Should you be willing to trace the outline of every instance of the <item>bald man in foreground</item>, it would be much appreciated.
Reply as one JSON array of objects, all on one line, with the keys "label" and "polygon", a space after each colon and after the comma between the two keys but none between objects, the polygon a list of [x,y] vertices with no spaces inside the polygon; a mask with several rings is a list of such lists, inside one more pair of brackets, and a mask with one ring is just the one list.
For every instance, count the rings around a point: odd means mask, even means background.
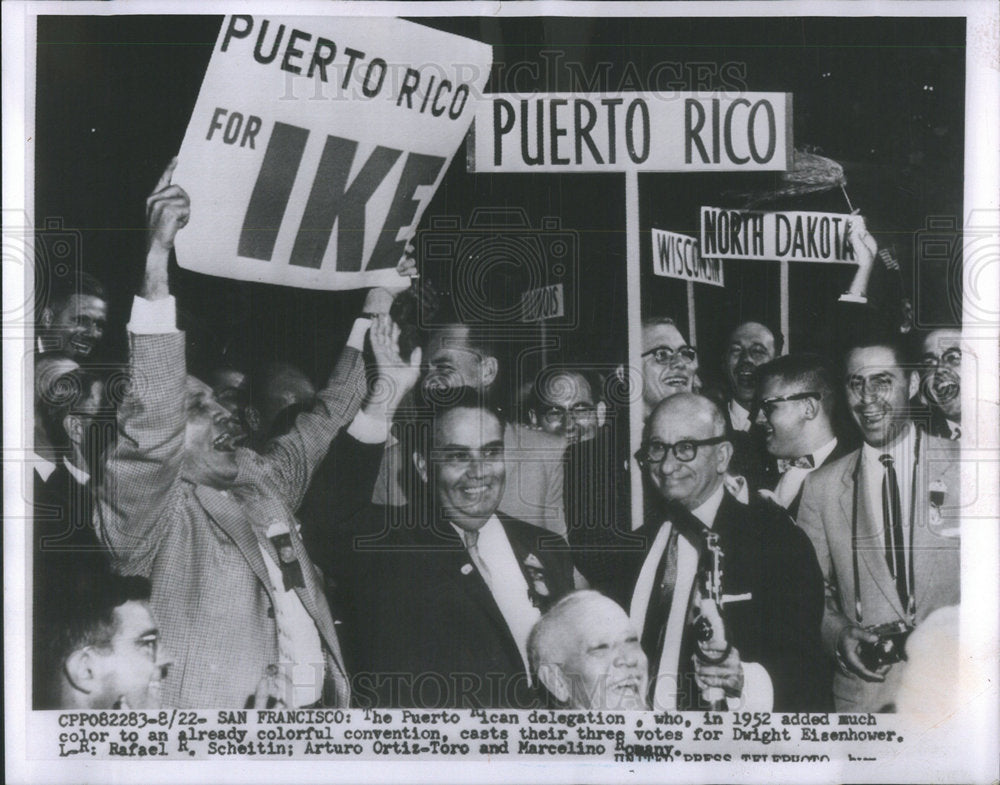
[{"label": "bald man in foreground", "polygon": [[531,670],[559,706],[571,709],[620,710],[646,710],[647,674],[648,663],[639,643],[638,634],[624,610],[615,602],[596,591],[584,590],[571,593],[556,603],[535,625],[527,642]]},{"label": "bald man in foreground", "polygon": [[[830,708],[829,685],[820,644],[820,626],[823,610],[823,581],[811,543],[779,506],[753,498],[748,506],[731,496],[722,482],[733,453],[722,412],[708,397],[681,392],[658,404],[651,414],[636,458],[662,504],[659,515],[635,532],[646,539],[647,551],[636,558],[629,578],[631,589],[630,615],[649,660],[653,710],[698,710],[722,702],[730,710],[816,711]],[[713,563],[708,534],[714,534],[722,551],[720,597],[724,629],[716,624],[710,640],[699,639],[694,619],[698,612],[713,620],[716,606],[707,604],[704,575]]]}]

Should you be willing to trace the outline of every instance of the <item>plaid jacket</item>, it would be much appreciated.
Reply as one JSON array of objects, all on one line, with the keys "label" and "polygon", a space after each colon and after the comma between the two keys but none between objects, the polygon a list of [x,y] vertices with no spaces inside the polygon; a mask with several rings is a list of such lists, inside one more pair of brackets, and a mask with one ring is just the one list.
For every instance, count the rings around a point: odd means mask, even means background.
[{"label": "plaid jacket", "polygon": [[94,523],[120,572],[148,576],[152,583],[152,606],[165,647],[174,660],[163,686],[164,705],[180,707],[243,707],[269,664],[278,660],[277,632],[270,583],[258,543],[273,551],[269,541],[254,534],[278,519],[291,525],[293,549],[303,567],[305,588],[295,590],[317,626],[323,643],[328,679],[323,699],[330,705],[348,706],[350,689],[334,625],[322,589],[321,576],[308,559],[293,518],[314,470],[337,432],[355,416],[366,390],[362,357],[355,349],[346,348],[313,410],[299,416],[291,432],[273,443],[264,457],[245,449],[237,450],[238,475],[227,492],[196,485],[181,478],[186,414],[184,334],[130,335],[132,388],[119,410],[119,439],[109,458]]}]

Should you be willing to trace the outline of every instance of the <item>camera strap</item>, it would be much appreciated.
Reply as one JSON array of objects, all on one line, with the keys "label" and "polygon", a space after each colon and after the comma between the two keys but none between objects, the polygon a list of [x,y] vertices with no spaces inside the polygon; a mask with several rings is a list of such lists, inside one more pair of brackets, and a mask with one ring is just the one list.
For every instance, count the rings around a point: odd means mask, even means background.
[{"label": "camera strap", "polygon": [[[921,429],[914,426],[915,433],[914,446],[914,457],[912,470],[909,517],[909,542],[907,551],[907,597],[905,610],[907,623],[912,627],[915,623],[916,610],[915,599],[914,566],[914,541],[917,494],[917,474],[920,456]],[[862,449],[859,453],[853,472],[852,524],[851,529],[855,617],[859,626],[863,626],[863,617],[860,592],[860,574],[858,554],[858,520],[859,490],[861,475],[861,467],[864,454]]]}]

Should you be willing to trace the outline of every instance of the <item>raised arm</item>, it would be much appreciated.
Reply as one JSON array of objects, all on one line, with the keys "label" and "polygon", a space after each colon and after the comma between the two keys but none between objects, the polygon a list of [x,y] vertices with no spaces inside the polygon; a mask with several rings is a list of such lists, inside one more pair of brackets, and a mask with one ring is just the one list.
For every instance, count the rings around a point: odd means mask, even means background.
[{"label": "raised arm", "polygon": [[[344,351],[312,410],[299,415],[289,433],[269,443],[263,459],[268,462],[275,490],[293,510],[299,507],[317,468],[326,455],[335,436],[348,424],[352,424],[352,433],[367,442],[385,442],[387,426],[402,396],[415,382],[420,366],[420,351],[416,350],[407,364],[400,359],[398,351],[399,329],[387,315],[394,294],[386,289],[369,290],[363,309],[364,317],[356,321]],[[379,373],[369,392],[361,351],[366,330],[369,334]],[[406,257],[396,270],[404,277],[415,275],[415,262]]]},{"label": "raised arm", "polygon": [[173,299],[169,293],[167,264],[177,231],[189,221],[189,199],[184,190],[170,182],[176,162],[174,158],[167,167],[147,202],[148,246],[144,276],[129,325],[131,387],[118,412],[118,440],[108,458],[95,510],[95,527],[101,540],[110,550],[117,567],[128,573],[148,574],[160,538],[167,525],[176,495],[181,493],[180,480],[184,449],[186,376],[183,334],[176,330]]}]

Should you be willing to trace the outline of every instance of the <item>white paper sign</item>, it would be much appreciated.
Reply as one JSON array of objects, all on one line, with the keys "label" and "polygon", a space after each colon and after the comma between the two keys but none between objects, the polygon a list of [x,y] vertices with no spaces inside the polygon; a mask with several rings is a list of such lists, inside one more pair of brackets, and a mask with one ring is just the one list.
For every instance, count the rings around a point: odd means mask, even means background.
[{"label": "white paper sign", "polygon": [[700,257],[698,239],[681,234],[652,228],[653,271],[657,276],[673,278],[724,287],[723,265],[720,259]]},{"label": "white paper sign", "polygon": [[491,46],[402,20],[304,17],[285,18],[235,15],[225,18],[180,151],[174,182],[183,186],[191,196],[192,217],[176,240],[178,264],[191,270],[230,278],[320,289],[346,289],[400,282],[394,268],[467,131],[492,62]]},{"label": "white paper sign", "polygon": [[496,94],[477,104],[474,128],[474,150],[469,157],[469,168],[477,172],[548,172],[651,171],[670,172],[697,171],[787,171],[792,151],[791,93],[748,93],[725,95],[680,92],[662,93],[625,92],[613,94],[590,93]]},{"label": "white paper sign", "polygon": [[701,211],[701,248],[704,254],[723,259],[774,260],[804,262],[837,262],[856,263],[848,232],[850,215],[814,212],[768,212],[729,210],[702,206]]}]

